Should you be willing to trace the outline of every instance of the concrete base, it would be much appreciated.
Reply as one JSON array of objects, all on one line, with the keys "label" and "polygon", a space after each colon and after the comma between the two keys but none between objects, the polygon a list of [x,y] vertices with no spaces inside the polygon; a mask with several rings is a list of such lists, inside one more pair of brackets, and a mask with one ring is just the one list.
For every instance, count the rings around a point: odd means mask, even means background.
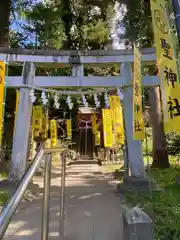
[{"label": "concrete base", "polygon": [[126,176],[127,172],[126,169],[122,169],[118,170],[114,170],[116,171],[113,173],[114,178],[117,179],[121,178]]},{"label": "concrete base", "polygon": [[14,182],[7,180],[9,179],[5,179],[1,181],[0,182],[0,190],[6,190],[10,192],[8,193],[13,193],[16,189],[18,185],[18,182]]},{"label": "concrete base", "polygon": [[180,176],[179,174],[176,178],[176,184],[180,185]]},{"label": "concrete base", "polygon": [[137,207],[132,208],[128,208],[128,207],[124,205],[122,208],[123,224],[123,240],[153,240],[154,238],[153,224],[152,220],[147,214]]},{"label": "concrete base", "polygon": [[143,192],[160,191],[161,190],[157,185],[154,180],[149,178],[150,177],[138,178],[140,177],[125,176],[123,180],[123,183],[118,184],[117,186],[118,192],[123,193],[121,194],[131,191],[139,192]]}]

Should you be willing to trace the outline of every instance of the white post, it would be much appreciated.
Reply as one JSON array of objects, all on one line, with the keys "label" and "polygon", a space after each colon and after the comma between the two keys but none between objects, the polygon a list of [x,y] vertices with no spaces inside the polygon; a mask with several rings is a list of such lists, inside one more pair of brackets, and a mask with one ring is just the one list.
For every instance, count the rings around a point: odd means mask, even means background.
[{"label": "white post", "polygon": [[[31,122],[32,108],[32,104],[29,97],[30,89],[26,88],[21,88],[20,91],[20,96],[18,110],[16,119],[14,135],[13,140],[13,144],[11,160],[11,164],[9,176],[9,180],[16,181],[20,180],[26,168],[27,152],[29,136],[29,131]],[[24,64],[23,73],[23,83],[26,84],[33,84],[33,82],[35,75],[35,67],[33,63],[27,62]]]},{"label": "white post", "polygon": [[72,76],[77,77],[79,76],[80,77],[84,76],[84,68],[83,64],[77,65],[74,64],[72,67]]},{"label": "white post", "polygon": [[141,143],[140,141],[134,140],[133,139],[133,95],[132,80],[132,76],[131,65],[128,63],[122,63],[120,69],[121,75],[128,85],[130,85],[129,87],[125,88],[123,102],[124,110],[124,114],[126,131],[127,143],[128,153],[128,157],[130,168],[131,176],[136,177],[144,177],[145,175],[144,165],[142,152]]},{"label": "white post", "polygon": [[[72,75],[73,77],[77,77],[80,76],[78,77],[84,76],[84,68],[83,64],[79,63],[81,64],[73,64],[72,67]],[[78,133],[76,133],[77,144],[78,145],[79,145],[77,149],[77,157],[78,161],[80,157],[80,153],[79,151],[81,146],[80,141],[81,141],[80,138],[82,137],[78,136],[77,135]],[[80,86],[81,86],[81,82],[77,82],[77,85]],[[79,78],[78,81],[80,81]],[[79,135],[80,134],[82,133],[79,133]]]}]

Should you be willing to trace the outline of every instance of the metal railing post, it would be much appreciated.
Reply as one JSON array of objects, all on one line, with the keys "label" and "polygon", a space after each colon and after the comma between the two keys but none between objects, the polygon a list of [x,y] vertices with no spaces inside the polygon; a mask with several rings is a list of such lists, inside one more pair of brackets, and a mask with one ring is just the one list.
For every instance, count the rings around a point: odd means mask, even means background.
[{"label": "metal railing post", "polygon": [[61,192],[60,209],[60,220],[59,231],[59,235],[61,239],[62,240],[63,240],[64,236],[64,224],[65,208],[65,187],[66,171],[66,152],[64,151],[60,154],[62,163],[61,176]]},{"label": "metal railing post", "polygon": [[41,235],[41,240],[48,240],[49,234],[49,221],[50,203],[50,193],[51,175],[51,169],[52,157],[52,153],[49,153],[45,155],[45,161],[44,178],[44,191],[43,200],[42,217]]},{"label": "metal railing post", "polygon": [[34,160],[26,171],[21,180],[15,192],[11,198],[8,202],[3,209],[1,214],[0,217],[0,239],[2,239],[5,233],[13,215],[15,212],[19,204],[22,199],[25,192],[26,191],[29,184],[29,183],[34,175],[35,172],[39,165],[44,153],[43,149],[42,148],[36,156]]}]

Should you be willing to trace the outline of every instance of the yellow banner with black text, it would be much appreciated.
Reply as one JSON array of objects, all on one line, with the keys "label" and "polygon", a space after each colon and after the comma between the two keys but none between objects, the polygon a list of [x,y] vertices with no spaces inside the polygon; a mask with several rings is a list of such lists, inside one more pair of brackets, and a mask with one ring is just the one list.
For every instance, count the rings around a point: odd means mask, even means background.
[{"label": "yellow banner with black text", "polygon": [[54,120],[50,120],[50,131],[51,143],[51,147],[55,147],[57,144],[57,124],[56,120],[52,119]]},{"label": "yellow banner with black text", "polygon": [[165,2],[164,0],[151,0],[151,9],[155,40],[158,69],[158,74],[159,74],[162,99],[162,103],[164,116],[164,127],[166,133],[171,132],[180,132],[180,88],[178,76],[177,62],[174,48],[174,44],[172,35],[169,26],[168,16],[167,14]]},{"label": "yellow banner with black text", "polygon": [[114,144],[115,146],[119,145],[124,144],[124,131],[123,120],[123,116],[122,107],[120,103],[120,97],[118,96],[110,96],[110,107],[112,115],[113,134],[114,136]]},{"label": "yellow banner with black text", "polygon": [[72,123],[71,119],[67,119],[66,122],[66,127],[67,135],[67,139],[71,140],[72,138]]},{"label": "yellow banner with black text", "polygon": [[142,104],[142,92],[141,83],[142,79],[141,66],[141,55],[138,48],[134,45],[134,68],[133,87],[133,139],[136,140],[142,140],[145,138],[144,125],[143,113]]},{"label": "yellow banner with black text", "polygon": [[40,138],[40,133],[42,132],[43,128],[43,109],[41,105],[35,105],[37,106],[33,106],[32,124],[33,134],[34,139],[37,140],[38,140],[39,136]]},{"label": "yellow banner with black text", "polygon": [[102,109],[103,125],[104,142],[104,147],[113,147],[113,140],[112,123],[112,114],[111,109]]}]

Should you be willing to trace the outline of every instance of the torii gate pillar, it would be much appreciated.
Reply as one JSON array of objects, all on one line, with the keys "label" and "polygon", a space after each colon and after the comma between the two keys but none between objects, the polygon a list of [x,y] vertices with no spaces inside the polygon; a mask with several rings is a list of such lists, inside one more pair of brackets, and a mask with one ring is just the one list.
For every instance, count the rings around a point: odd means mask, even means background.
[{"label": "torii gate pillar", "polygon": [[122,63],[120,67],[120,72],[123,79],[125,80],[129,87],[125,88],[123,100],[124,114],[126,133],[127,141],[128,159],[130,167],[131,176],[140,178],[144,178],[145,174],[143,158],[141,146],[141,142],[133,139],[133,97],[132,78],[132,74],[131,67],[130,63]]},{"label": "torii gate pillar", "polygon": [[[9,180],[16,181],[20,180],[26,169],[27,151],[28,142],[29,138],[29,131],[31,123],[32,108],[32,104],[29,97],[30,89],[26,88],[21,88],[20,91],[20,96],[17,115],[16,119],[14,135],[13,140],[13,144],[11,160],[11,164],[9,176]],[[34,64],[29,62],[25,62],[24,64],[23,73],[23,83],[33,85],[33,83],[35,75],[35,66]]]}]

